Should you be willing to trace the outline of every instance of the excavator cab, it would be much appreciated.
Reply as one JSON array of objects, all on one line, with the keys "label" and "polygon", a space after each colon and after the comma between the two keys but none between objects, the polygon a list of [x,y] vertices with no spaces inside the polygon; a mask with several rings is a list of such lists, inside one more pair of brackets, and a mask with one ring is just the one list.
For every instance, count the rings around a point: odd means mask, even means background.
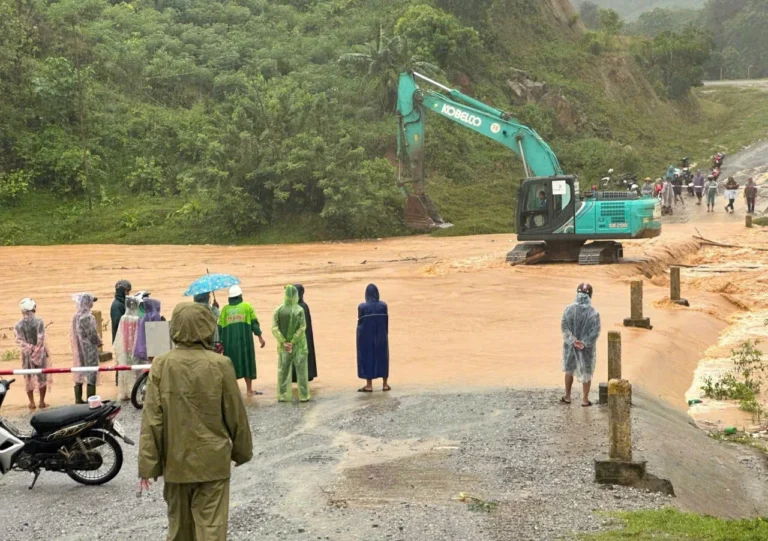
[{"label": "excavator cab", "polygon": [[530,178],[522,182],[519,189],[516,216],[516,229],[521,240],[528,238],[538,240],[543,236],[558,234],[573,234],[576,205],[578,198],[578,181],[572,176]]}]

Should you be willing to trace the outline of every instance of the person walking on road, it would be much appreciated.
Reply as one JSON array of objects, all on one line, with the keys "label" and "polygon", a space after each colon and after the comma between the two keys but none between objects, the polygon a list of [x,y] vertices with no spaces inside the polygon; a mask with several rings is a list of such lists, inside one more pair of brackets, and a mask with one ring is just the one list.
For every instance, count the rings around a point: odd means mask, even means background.
[{"label": "person walking on road", "polygon": [[174,308],[171,324],[171,332],[176,348],[154,360],[149,375],[140,433],[138,466],[139,478],[139,493],[150,488],[150,480],[164,477],[164,498],[167,504],[168,528],[167,541],[226,541],[229,513],[231,462],[239,466],[251,460],[253,454],[251,430],[232,364],[229,359],[212,351],[216,321],[208,308],[198,303],[183,303]]},{"label": "person walking on road", "polygon": [[284,302],[274,311],[272,325],[272,332],[277,342],[278,358],[278,402],[291,402],[292,394],[292,371],[296,372],[300,402],[307,402],[310,398],[308,379],[307,352],[308,353],[306,334],[307,325],[304,310],[299,304],[299,293],[294,285],[286,285]]},{"label": "person walking on road", "polygon": [[725,195],[728,200],[728,204],[725,208],[726,212],[734,213],[734,204],[736,199],[739,186],[734,177],[729,177],[725,186]]},{"label": "person walking on road", "polygon": [[701,205],[702,203],[703,194],[705,181],[704,177],[699,168],[693,180],[693,185],[694,193],[697,199],[697,205]]},{"label": "person walking on road", "polygon": [[[99,335],[96,320],[92,313],[93,306],[98,299],[88,292],[72,295],[77,307],[71,323],[70,336],[74,367],[99,367],[99,349],[102,345],[102,341]],[[83,398],[83,384],[87,385],[87,398],[96,395],[96,387],[98,380],[98,372],[77,372],[73,374],[75,383],[74,390],[76,404],[82,404],[87,403]]]},{"label": "person walking on road", "polygon": [[704,190],[706,194],[707,202],[707,212],[715,212],[715,205],[719,187],[718,188],[718,183],[714,176],[710,175],[705,183]]},{"label": "person walking on road", "polygon": [[387,304],[381,301],[379,291],[376,285],[370,283],[365,290],[365,302],[359,305],[358,310],[357,341],[357,352],[358,378],[366,380],[366,385],[357,391],[368,393],[372,392],[372,379],[383,378],[382,391],[390,391],[392,387],[388,386],[389,368],[388,323],[388,309]]},{"label": "person walking on road", "polygon": [[241,288],[236,285],[229,289],[229,304],[223,307],[218,321],[219,335],[224,348],[224,354],[232,360],[237,379],[245,379],[248,396],[260,395],[264,393],[252,390],[252,382],[257,376],[254,340],[253,335],[258,337],[261,349],[265,347],[266,343],[262,336],[262,331],[256,314],[253,308],[249,303],[243,302],[243,293]]},{"label": "person walking on road", "polygon": [[[14,327],[15,340],[21,351],[22,369],[44,369],[50,367],[50,356],[46,346],[45,337],[45,326],[43,320],[36,316],[36,302],[29,298],[25,298],[20,303],[22,318]],[[29,409],[33,410],[37,408],[34,398],[34,392],[39,391],[39,408],[48,408],[45,398],[48,387],[52,377],[48,374],[24,375],[27,395],[29,400]]]},{"label": "person walking on road", "polygon": [[744,196],[746,200],[748,209],[748,214],[755,214],[755,208],[758,192],[758,187],[751,176],[747,181],[744,192]]},{"label": "person walking on road", "polygon": [[562,403],[571,404],[571,390],[575,376],[582,384],[583,389],[582,400],[582,408],[592,406],[589,396],[592,378],[595,371],[597,343],[601,328],[599,312],[591,305],[593,290],[591,285],[584,283],[578,286],[576,301],[565,309],[561,321],[561,328],[563,336],[563,353],[562,368],[565,375],[565,394],[561,399]]},{"label": "person walking on road", "polygon": [[673,214],[674,196],[674,190],[671,181],[665,178],[661,194],[662,215],[669,215]]}]

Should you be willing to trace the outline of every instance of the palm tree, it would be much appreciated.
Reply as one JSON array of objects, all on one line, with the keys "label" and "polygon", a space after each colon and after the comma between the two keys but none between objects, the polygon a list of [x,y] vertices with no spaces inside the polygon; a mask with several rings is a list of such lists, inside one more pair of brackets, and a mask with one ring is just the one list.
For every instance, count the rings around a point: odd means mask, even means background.
[{"label": "palm tree", "polygon": [[387,37],[381,26],[377,40],[367,45],[368,51],[364,53],[349,53],[342,55],[339,59],[339,63],[364,72],[366,81],[371,85],[373,91],[378,97],[383,112],[390,112],[394,110],[396,104],[399,75],[406,71],[416,70],[421,71],[428,75],[434,75],[442,73],[439,67],[426,61],[418,55],[412,53],[405,37],[401,36]]}]

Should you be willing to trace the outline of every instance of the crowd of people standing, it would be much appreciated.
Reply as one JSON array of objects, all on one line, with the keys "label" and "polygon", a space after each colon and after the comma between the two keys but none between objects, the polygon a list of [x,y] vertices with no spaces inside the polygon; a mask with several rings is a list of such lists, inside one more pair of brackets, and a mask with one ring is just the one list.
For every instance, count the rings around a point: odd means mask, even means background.
[{"label": "crowd of people standing", "polygon": [[[310,400],[309,383],[318,376],[314,331],[310,309],[304,299],[305,289],[301,284],[285,286],[283,302],[272,312],[271,333],[276,342],[278,361],[278,400],[284,402],[292,400],[292,384],[296,383],[300,402]],[[205,306],[215,323],[211,340],[211,350],[230,359],[237,380],[244,379],[248,396],[262,395],[252,385],[257,376],[255,337],[262,349],[267,346],[259,319],[252,305],[244,301],[242,289],[236,284],[228,290],[228,303],[222,309],[210,292],[194,295],[194,303]],[[147,324],[166,320],[161,314],[162,302],[144,291],[132,295],[132,285],[127,279],[115,283],[115,293],[110,310],[112,349],[116,366],[130,366],[152,362],[147,345]],[[383,379],[382,390],[389,391],[388,307],[380,300],[377,286],[371,284],[366,288],[365,301],[358,306],[357,347],[358,376],[367,382],[358,392],[372,392],[373,379]],[[72,296],[76,308],[70,324],[70,341],[73,367],[98,367],[103,342],[93,310],[99,298],[90,293],[79,293]],[[37,303],[26,297],[20,304],[22,319],[14,326],[15,338],[21,352],[22,369],[50,368],[51,358],[46,342],[44,321],[37,315]],[[47,407],[45,397],[52,380],[49,374],[25,375],[30,410]],[[80,405],[96,394],[101,379],[98,372],[74,372],[74,402]],[[136,376],[134,370],[124,370],[115,374],[119,400],[129,400]],[[34,393],[39,393],[39,401],[35,402]]]}]

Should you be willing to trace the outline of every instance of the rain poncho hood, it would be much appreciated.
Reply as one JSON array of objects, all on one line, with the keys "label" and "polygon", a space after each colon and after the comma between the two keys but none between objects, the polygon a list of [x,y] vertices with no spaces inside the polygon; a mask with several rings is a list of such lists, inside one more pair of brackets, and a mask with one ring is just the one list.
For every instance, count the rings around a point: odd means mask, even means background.
[{"label": "rain poncho hood", "polygon": [[[597,341],[601,329],[599,312],[592,306],[590,297],[584,293],[578,293],[575,302],[567,307],[562,317],[561,324],[561,329],[563,336],[563,371],[575,375],[578,380],[583,383],[590,382],[594,373],[596,361]],[[583,342],[585,346],[583,350],[578,350],[573,346],[576,340]]]},{"label": "rain poncho hood", "polygon": [[665,176],[665,180],[667,180],[671,181],[674,179],[675,175],[675,167],[672,165],[670,165]]},{"label": "rain poncho hood", "polygon": [[161,317],[160,313],[161,307],[161,303],[158,299],[146,298],[142,302],[144,309],[144,314],[139,321],[136,344],[134,353],[137,358],[143,360],[148,359],[147,353],[146,336],[145,324],[148,322],[156,322],[161,321]]},{"label": "rain poncho hood", "polygon": [[213,349],[213,338],[216,328],[216,320],[208,306],[198,303],[184,303],[177,306],[174,310],[171,322],[171,336],[174,343],[178,346],[190,348],[196,348]]}]

